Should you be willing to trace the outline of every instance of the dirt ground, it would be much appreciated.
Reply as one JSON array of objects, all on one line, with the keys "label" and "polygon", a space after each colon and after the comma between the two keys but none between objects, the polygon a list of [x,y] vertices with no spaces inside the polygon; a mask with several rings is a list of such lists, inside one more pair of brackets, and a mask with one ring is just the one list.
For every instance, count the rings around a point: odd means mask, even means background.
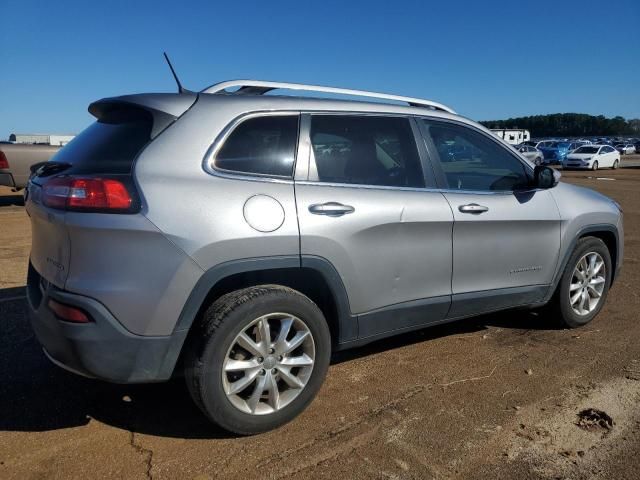
[{"label": "dirt ground", "polygon": [[336,356],[319,396],[300,418],[279,430],[250,438],[233,438],[210,426],[192,403],[181,381],[145,386],[117,386],[77,377],[51,365],[39,348],[27,320],[24,288],[30,239],[28,220],[18,196],[0,195],[0,479],[142,478],[184,479],[243,478],[419,479],[440,478],[640,478],[640,273],[640,168],[626,168],[615,171],[565,172],[562,179],[606,193],[623,205],[625,218],[625,265],[599,318],[580,330],[557,329],[549,318],[523,310],[494,314],[411,333]]}]

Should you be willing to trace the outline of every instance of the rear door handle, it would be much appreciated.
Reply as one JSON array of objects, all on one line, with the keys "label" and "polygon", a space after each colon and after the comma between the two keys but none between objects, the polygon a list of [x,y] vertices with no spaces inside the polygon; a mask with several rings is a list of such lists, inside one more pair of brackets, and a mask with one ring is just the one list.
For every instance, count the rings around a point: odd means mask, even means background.
[{"label": "rear door handle", "polygon": [[332,217],[336,217],[352,213],[355,211],[354,207],[335,202],[329,202],[321,204],[314,204],[309,206],[309,210],[312,214],[332,216]]},{"label": "rear door handle", "polygon": [[471,203],[471,204],[462,205],[458,207],[459,211],[463,213],[479,214],[482,213],[486,212],[490,209],[488,207],[480,205],[475,203]]}]

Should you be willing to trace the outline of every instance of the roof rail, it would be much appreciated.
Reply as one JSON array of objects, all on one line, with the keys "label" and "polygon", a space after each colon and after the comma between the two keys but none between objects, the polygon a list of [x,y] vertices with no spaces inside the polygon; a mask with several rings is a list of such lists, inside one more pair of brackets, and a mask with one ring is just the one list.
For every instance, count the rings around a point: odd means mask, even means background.
[{"label": "roof rail", "polygon": [[201,93],[213,94],[223,92],[227,89],[239,87],[233,94],[250,94],[261,95],[273,90],[282,89],[319,92],[355,96],[367,97],[401,102],[405,102],[411,106],[418,107],[425,107],[454,114],[457,113],[449,107],[439,103],[428,100],[401,96],[367,91],[322,86],[291,83],[253,80],[232,80],[215,84],[202,90]]}]

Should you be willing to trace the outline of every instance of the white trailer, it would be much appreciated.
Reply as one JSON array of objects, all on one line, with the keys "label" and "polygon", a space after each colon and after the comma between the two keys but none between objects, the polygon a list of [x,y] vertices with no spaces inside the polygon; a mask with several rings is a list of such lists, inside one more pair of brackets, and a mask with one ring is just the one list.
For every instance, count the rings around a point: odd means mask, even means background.
[{"label": "white trailer", "polygon": [[27,133],[25,134],[21,133],[12,133],[9,137],[9,141],[22,144],[45,144],[57,146],[64,146],[76,136],[72,134],[51,134]]},{"label": "white trailer", "polygon": [[512,145],[517,145],[523,142],[530,140],[530,132],[525,129],[490,129],[498,137],[503,139]]}]

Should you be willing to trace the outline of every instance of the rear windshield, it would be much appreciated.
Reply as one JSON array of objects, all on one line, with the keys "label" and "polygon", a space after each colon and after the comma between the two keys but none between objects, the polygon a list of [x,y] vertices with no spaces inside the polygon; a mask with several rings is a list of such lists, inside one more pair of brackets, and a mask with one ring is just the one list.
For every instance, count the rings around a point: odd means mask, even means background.
[{"label": "rear windshield", "polygon": [[109,112],[101,116],[99,120],[88,127],[51,158],[51,161],[69,163],[73,167],[64,173],[85,174],[130,174],[134,159],[144,146],[150,141],[153,122],[151,114],[143,110],[127,108]]}]

